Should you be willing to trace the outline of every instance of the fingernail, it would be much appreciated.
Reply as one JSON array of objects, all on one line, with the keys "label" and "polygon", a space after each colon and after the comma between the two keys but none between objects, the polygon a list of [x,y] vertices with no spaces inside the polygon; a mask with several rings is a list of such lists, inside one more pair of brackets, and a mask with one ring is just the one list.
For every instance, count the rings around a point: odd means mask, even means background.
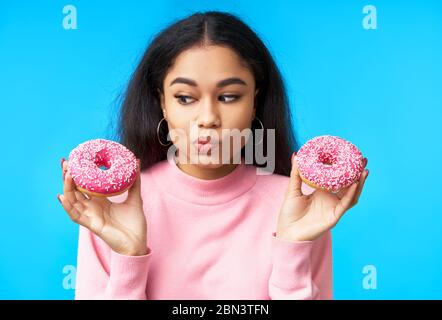
[{"label": "fingernail", "polygon": [[65,159],[63,156],[60,161],[61,168],[63,168],[63,163],[65,160]]},{"label": "fingernail", "polygon": [[60,196],[58,193],[57,198],[60,203],[61,205],[62,203],[62,202],[60,198]]},{"label": "fingernail", "polygon": [[291,158],[291,162],[293,163],[294,156],[296,155],[296,152],[293,152]]},{"label": "fingernail", "polygon": [[367,178],[369,174],[369,170],[367,168],[366,170],[366,178]]},{"label": "fingernail", "polygon": [[365,162],[364,167],[366,167],[368,163],[368,158],[364,158],[364,164]]}]

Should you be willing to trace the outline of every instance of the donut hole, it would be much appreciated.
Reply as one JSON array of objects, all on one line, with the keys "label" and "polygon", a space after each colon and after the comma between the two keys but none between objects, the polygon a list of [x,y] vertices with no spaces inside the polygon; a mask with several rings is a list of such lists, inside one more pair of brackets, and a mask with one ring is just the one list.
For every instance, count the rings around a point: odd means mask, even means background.
[{"label": "donut hole", "polygon": [[104,171],[109,169],[111,166],[111,164],[107,155],[107,152],[104,150],[100,150],[102,151],[97,152],[96,155],[94,162],[95,164],[99,169]]},{"label": "donut hole", "polygon": [[336,161],[336,159],[329,153],[321,153],[320,152],[318,161],[320,164],[321,162],[323,166],[328,167],[332,166]]},{"label": "donut hole", "polygon": [[97,161],[99,162],[95,162],[95,165],[101,170],[105,171],[109,169],[110,169],[111,165],[110,165],[109,161]]},{"label": "donut hole", "polygon": [[321,163],[325,166],[332,166],[333,164],[334,163],[327,161],[325,161]]}]

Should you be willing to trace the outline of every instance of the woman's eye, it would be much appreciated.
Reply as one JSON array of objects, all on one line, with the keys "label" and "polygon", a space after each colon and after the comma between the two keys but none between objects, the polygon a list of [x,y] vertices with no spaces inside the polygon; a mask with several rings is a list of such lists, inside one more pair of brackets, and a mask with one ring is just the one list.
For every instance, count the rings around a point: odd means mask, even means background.
[{"label": "woman's eye", "polygon": [[[184,105],[189,104],[194,100],[191,96],[183,95],[175,95],[177,96],[173,96],[178,100],[179,103]],[[220,97],[220,101],[228,103],[232,102],[241,97],[238,95],[223,95],[221,96]]]},{"label": "woman's eye", "polygon": [[228,99],[223,101],[223,102],[227,102],[228,103],[238,99],[241,96],[235,95],[224,95],[220,96],[221,99],[223,97],[226,98]]},{"label": "woman's eye", "polygon": [[191,102],[188,102],[187,98],[194,99],[190,96],[182,95],[177,95],[173,97],[177,98],[179,103],[182,104],[188,104]]}]

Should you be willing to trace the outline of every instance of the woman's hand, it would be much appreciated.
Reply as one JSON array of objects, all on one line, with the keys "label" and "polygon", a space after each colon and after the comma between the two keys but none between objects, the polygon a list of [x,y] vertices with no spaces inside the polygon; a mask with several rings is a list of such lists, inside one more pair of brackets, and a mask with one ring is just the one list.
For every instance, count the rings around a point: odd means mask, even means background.
[{"label": "woman's hand", "polygon": [[138,171],[136,180],[129,190],[127,198],[123,203],[113,203],[105,197],[88,196],[77,190],[74,182],[68,170],[68,162],[62,158],[62,172],[64,188],[64,194],[57,196],[63,207],[73,221],[87,228],[99,237],[110,246],[112,250],[123,255],[142,255],[147,254],[147,225],[144,213],[140,191],[140,164],[138,159],[137,161]]},{"label": "woman's hand", "polygon": [[[330,192],[322,190],[315,190],[312,194],[308,195],[302,194],[301,187],[302,181],[299,175],[296,156],[292,156],[292,168],[287,192],[279,215],[276,234],[277,238],[293,241],[311,241],[317,238],[330,229],[334,227],[345,212],[356,204],[361,194],[366,179],[368,175],[368,169],[363,171],[360,180],[334,194]],[[366,167],[368,159],[364,158],[364,168]]]}]

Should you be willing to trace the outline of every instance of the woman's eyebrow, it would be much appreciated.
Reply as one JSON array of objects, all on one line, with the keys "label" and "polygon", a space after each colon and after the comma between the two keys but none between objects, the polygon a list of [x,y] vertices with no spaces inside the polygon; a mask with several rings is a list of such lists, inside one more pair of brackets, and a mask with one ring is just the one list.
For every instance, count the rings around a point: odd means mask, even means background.
[{"label": "woman's eyebrow", "polygon": [[[246,82],[239,78],[235,77],[232,77],[219,81],[216,86],[218,87],[222,87],[233,84],[238,84],[242,85],[247,86]],[[178,83],[188,84],[188,85],[197,87],[198,86],[196,82],[194,80],[187,78],[182,77],[178,77],[171,82],[170,85],[171,86]]]}]

